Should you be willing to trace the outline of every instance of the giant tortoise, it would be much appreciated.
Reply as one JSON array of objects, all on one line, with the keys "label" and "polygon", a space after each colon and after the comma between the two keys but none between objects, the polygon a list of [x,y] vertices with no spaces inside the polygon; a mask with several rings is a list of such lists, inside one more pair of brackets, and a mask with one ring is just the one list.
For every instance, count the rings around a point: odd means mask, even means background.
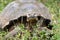
[{"label": "giant tortoise", "polygon": [[51,20],[51,15],[47,7],[45,7],[45,4],[44,6],[41,2],[40,4],[37,0],[16,0],[12,2],[6,6],[0,15],[0,28],[2,29],[6,29],[7,28],[8,29],[12,27],[12,26],[17,24],[18,23],[23,23],[24,25],[29,24],[30,26],[33,25],[33,24],[39,22],[37,21],[42,21],[42,24],[40,24],[41,27],[46,26],[48,26],[50,24]]}]

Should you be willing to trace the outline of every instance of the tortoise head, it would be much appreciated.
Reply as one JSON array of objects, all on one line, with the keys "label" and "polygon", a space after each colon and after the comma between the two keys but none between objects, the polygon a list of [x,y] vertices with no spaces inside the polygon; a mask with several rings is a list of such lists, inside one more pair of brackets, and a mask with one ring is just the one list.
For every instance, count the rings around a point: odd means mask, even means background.
[{"label": "tortoise head", "polygon": [[36,20],[37,20],[37,16],[36,13],[28,13],[27,16],[27,21]]}]

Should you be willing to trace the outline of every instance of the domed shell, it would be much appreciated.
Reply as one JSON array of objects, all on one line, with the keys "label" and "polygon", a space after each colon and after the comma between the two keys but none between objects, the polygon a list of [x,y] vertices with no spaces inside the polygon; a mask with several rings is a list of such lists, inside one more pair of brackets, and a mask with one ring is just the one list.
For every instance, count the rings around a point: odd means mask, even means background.
[{"label": "domed shell", "polygon": [[51,21],[51,15],[46,7],[41,3],[36,2],[32,3],[34,2],[30,3],[21,3],[23,4],[18,3],[15,1],[7,5],[0,15],[0,28],[2,28],[2,29],[7,25],[8,25],[11,20],[13,20],[17,19],[22,16],[27,16],[28,18],[29,14],[33,16],[41,16],[47,19],[50,19]]}]

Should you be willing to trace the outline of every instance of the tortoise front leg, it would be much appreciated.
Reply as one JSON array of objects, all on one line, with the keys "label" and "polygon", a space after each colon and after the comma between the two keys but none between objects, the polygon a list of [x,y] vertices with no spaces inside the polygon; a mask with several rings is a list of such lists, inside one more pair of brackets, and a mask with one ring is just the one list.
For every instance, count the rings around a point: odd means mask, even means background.
[{"label": "tortoise front leg", "polygon": [[52,30],[53,25],[51,25],[51,20],[47,19],[44,19],[43,23],[41,24],[43,25],[49,29]]},{"label": "tortoise front leg", "polygon": [[4,38],[6,39],[10,37],[12,37],[20,31],[21,31],[19,27],[16,27],[15,29],[10,32],[6,35],[5,36]]},{"label": "tortoise front leg", "polygon": [[[41,30],[44,26],[45,27],[49,29],[53,29],[51,28],[54,26],[50,25],[51,20],[43,18],[44,17],[38,17],[38,21],[37,24],[40,28]],[[48,26],[49,26],[49,27],[48,28]]]},{"label": "tortoise front leg", "polygon": [[41,31],[43,28],[44,27],[45,27],[43,23],[44,19],[43,17],[38,16],[38,18],[37,25],[39,30]]}]

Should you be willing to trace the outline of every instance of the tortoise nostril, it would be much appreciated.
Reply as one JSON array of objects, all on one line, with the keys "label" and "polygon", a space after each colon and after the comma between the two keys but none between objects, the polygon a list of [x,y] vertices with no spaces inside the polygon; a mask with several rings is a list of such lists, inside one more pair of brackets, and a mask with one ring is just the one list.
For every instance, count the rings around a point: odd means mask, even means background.
[{"label": "tortoise nostril", "polygon": [[29,13],[28,15],[30,15]]}]

